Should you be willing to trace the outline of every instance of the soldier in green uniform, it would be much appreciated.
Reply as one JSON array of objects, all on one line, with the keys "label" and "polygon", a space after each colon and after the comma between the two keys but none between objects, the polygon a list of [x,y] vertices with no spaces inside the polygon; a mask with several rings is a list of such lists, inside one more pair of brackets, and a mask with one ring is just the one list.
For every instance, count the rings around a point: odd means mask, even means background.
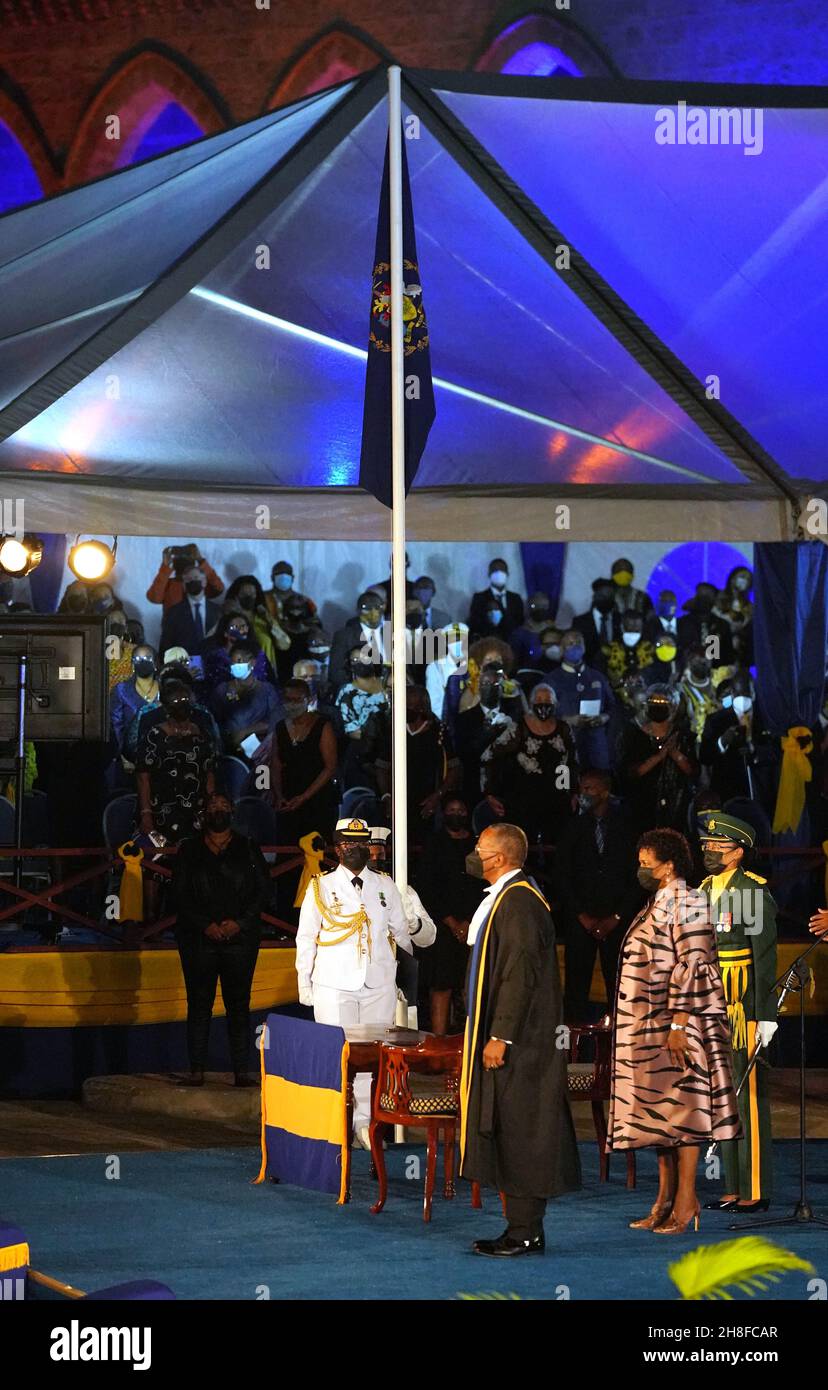
[{"label": "soldier in green uniform", "polygon": [[[776,949],[777,944],[776,905],[766,886],[766,879],[743,868],[743,858],[755,845],[755,830],[748,824],[725,812],[709,811],[698,814],[705,868],[709,872],[700,887],[710,900],[731,1032],[734,1080],[738,1088],[757,1045],[766,1048],[777,1028],[777,997],[772,988],[777,976]],[[707,1208],[746,1212],[768,1209],[772,1185],[772,1146],[768,1068],[755,1064],[738,1097],[743,1139],[722,1142],[726,1192],[721,1198],[706,1204]]]}]

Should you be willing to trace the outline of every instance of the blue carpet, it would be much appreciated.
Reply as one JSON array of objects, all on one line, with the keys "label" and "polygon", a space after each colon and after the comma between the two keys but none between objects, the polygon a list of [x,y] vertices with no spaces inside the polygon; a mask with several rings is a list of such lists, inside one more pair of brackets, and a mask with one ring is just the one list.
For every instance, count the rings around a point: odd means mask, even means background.
[{"label": "blue carpet", "polygon": [[[584,1190],[549,1204],[546,1257],[508,1263],[474,1258],[467,1249],[473,1237],[497,1235],[504,1227],[496,1195],[486,1192],[482,1213],[470,1209],[468,1184],[461,1182],[453,1203],[436,1196],[430,1227],[421,1221],[422,1177],[405,1179],[413,1155],[423,1168],[423,1150],[412,1146],[388,1151],[389,1197],[385,1211],[376,1217],[368,1211],[375,1189],[365,1153],[355,1153],[352,1203],[340,1208],[328,1197],[276,1184],[249,1185],[258,1170],[258,1150],[249,1147],[123,1154],[118,1179],[108,1178],[104,1155],[3,1160],[0,1166],[3,1217],[22,1226],[29,1239],[34,1267],[86,1290],[138,1278],[159,1278],[184,1299],[451,1299],[461,1292],[500,1291],[535,1298],[670,1300],[677,1296],[666,1265],[693,1245],[732,1238],[726,1214],[703,1212],[700,1235],[671,1238],[627,1230],[625,1223],[649,1209],[655,1191],[655,1156],[640,1154],[638,1191],[624,1189],[621,1161],[609,1185],[597,1184],[595,1144],[580,1145],[587,1181]],[[787,1213],[798,1193],[798,1152],[794,1141],[776,1141],[778,1194],[770,1215]],[[826,1231],[788,1228],[768,1234],[780,1244],[811,1260],[824,1278],[828,1269]],[[820,1215],[828,1216],[828,1141],[809,1144],[810,1195]],[[767,1297],[802,1300],[807,1298],[807,1274],[789,1273]],[[701,1178],[702,1202],[713,1188]]]}]

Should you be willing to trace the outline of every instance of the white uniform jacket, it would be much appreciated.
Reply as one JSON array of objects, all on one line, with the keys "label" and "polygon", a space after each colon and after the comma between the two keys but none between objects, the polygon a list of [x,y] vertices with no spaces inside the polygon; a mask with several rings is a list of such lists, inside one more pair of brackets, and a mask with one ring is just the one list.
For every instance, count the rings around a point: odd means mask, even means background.
[{"label": "white uniform jacket", "polygon": [[[317,877],[309,884],[302,903],[296,941],[296,969],[300,987],[315,984],[347,991],[356,991],[367,985],[373,988],[395,983],[396,961],[390,938],[404,951],[413,954],[411,935],[400,895],[392,879],[374,872],[366,866],[360,873],[363,884],[361,892],[352,884],[354,873],[340,864],[334,871]],[[322,912],[317,901],[317,892],[326,913]]]}]

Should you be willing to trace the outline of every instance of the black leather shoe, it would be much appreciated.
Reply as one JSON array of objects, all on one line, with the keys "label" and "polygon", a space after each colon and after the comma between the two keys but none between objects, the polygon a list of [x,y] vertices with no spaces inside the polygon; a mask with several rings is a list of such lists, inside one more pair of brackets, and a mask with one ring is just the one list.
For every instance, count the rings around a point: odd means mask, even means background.
[{"label": "black leather shoe", "polygon": [[750,1215],[757,1212],[764,1212],[769,1209],[770,1203],[770,1199],[759,1199],[748,1204],[736,1203],[729,1209],[741,1215]]},{"label": "black leather shoe", "polygon": [[474,1242],[472,1247],[475,1254],[501,1258],[508,1258],[545,1252],[545,1239],[543,1235],[530,1239],[520,1240],[512,1237],[505,1233],[495,1240],[479,1240]]},{"label": "black leather shoe", "polygon": [[731,1211],[735,1209],[738,1199],[727,1199],[729,1200],[716,1199],[704,1204],[704,1210],[714,1210]]}]

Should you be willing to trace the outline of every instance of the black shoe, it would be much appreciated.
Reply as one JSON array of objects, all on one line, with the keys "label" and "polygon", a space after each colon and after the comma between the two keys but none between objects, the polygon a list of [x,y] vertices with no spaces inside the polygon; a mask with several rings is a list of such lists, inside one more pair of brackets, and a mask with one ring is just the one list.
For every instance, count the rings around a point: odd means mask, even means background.
[{"label": "black shoe", "polygon": [[730,1210],[742,1215],[750,1215],[757,1212],[763,1212],[768,1210],[770,1205],[769,1199],[761,1199],[745,1205],[738,1203],[730,1207]]},{"label": "black shoe", "polygon": [[545,1239],[543,1234],[531,1239],[515,1239],[505,1232],[495,1240],[479,1240],[474,1242],[472,1247],[475,1254],[503,1258],[508,1258],[537,1253],[543,1253],[545,1249]]},{"label": "black shoe", "polygon": [[704,1204],[704,1210],[714,1210],[731,1211],[735,1209],[738,1199],[730,1199],[726,1200],[716,1199]]}]

